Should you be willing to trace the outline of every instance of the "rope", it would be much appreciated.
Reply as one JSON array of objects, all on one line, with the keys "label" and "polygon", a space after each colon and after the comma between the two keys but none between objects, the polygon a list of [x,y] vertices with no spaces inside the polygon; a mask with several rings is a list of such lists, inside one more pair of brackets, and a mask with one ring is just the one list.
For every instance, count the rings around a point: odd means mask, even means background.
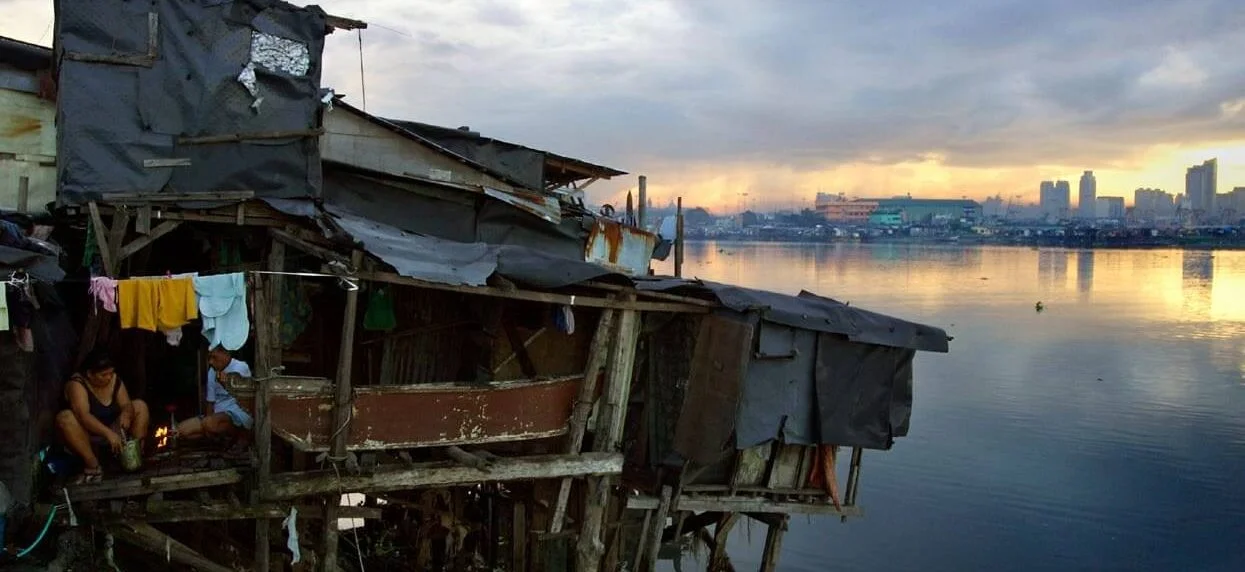
[{"label": "rope", "polygon": [[[357,526],[350,529],[354,538],[354,544],[360,569],[360,572],[366,572],[366,570],[362,556],[362,550],[360,541],[357,532],[358,528]],[[341,500],[345,495],[341,485],[339,468],[337,462],[332,463],[335,473],[335,477],[339,494],[337,502],[340,506]]]}]

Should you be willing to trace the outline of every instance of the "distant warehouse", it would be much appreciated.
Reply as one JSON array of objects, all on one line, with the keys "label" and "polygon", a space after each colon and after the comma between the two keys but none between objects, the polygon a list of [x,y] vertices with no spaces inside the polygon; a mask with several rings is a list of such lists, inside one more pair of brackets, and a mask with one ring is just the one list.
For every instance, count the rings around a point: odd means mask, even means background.
[{"label": "distant warehouse", "polygon": [[982,205],[975,201],[964,199],[926,199],[906,197],[880,199],[824,200],[817,204],[817,211],[830,222],[844,222],[884,224],[949,222],[963,219],[976,220],[982,217]]}]

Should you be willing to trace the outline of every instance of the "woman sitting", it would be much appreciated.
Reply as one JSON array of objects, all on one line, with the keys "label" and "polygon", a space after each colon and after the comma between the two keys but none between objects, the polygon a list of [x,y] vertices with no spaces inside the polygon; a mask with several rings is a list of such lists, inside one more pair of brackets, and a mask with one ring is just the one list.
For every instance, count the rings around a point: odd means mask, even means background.
[{"label": "woman sitting", "polygon": [[64,444],[84,461],[83,482],[98,482],[102,474],[99,460],[93,447],[93,442],[106,442],[113,454],[120,453],[127,435],[141,442],[147,431],[149,420],[148,408],[142,400],[131,399],[124,384],[116,374],[113,363],[104,352],[96,350],[89,355],[85,363],[85,372],[73,375],[63,390],[69,407],[57,414],[56,423]]}]

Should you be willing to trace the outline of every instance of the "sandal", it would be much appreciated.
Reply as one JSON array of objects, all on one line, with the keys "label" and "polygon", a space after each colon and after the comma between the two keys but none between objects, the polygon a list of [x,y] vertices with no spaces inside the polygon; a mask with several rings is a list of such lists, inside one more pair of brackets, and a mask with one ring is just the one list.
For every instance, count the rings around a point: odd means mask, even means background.
[{"label": "sandal", "polygon": [[103,477],[101,468],[97,466],[97,467],[84,469],[75,482],[78,484],[93,484],[101,482]]}]

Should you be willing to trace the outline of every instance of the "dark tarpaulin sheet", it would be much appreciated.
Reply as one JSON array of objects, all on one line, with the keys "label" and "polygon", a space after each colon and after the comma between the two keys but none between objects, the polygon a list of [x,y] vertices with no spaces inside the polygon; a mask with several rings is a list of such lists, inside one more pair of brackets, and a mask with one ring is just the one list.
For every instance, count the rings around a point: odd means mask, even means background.
[{"label": "dark tarpaulin sheet", "polygon": [[[318,194],[321,182],[318,143],[314,136],[206,144],[177,144],[178,137],[309,131],[319,126],[321,57],[326,29],[324,13],[317,7],[299,8],[276,0],[130,1],[120,0],[57,0],[57,45],[62,54],[147,56],[149,48],[149,12],[157,19],[156,56],[151,66],[77,61],[67,56],[60,61],[58,112],[58,168],[60,201],[72,204],[105,197],[110,193],[162,192],[253,191],[259,196],[289,197]],[[252,95],[238,78],[253,60],[257,95]],[[143,161],[151,159],[189,159],[190,166],[146,167]]]},{"label": "dark tarpaulin sheet", "polygon": [[944,353],[949,351],[948,339],[944,330],[895,318],[865,310],[807,292],[795,296],[706,281],[665,278],[652,279],[632,276],[638,289],[702,296],[710,294],[728,308],[741,312],[756,310],[761,312],[763,320],[802,329],[843,335],[852,341]]},{"label": "dark tarpaulin sheet", "polygon": [[819,334],[815,375],[819,438],[821,443],[889,450],[895,437],[907,436],[913,397],[913,366],[914,350],[851,342],[836,335]]},{"label": "dark tarpaulin sheet", "polygon": [[58,282],[64,279],[65,274],[56,257],[38,253],[23,249],[0,245],[0,278],[6,278],[15,270],[24,270],[33,278],[46,282]]},{"label": "dark tarpaulin sheet", "polygon": [[[455,202],[421,195],[396,185],[392,185],[343,169],[334,167],[326,169],[323,195],[325,202],[341,206],[352,213],[408,232],[460,242],[475,242],[476,231],[475,206],[469,202]],[[402,185],[419,185],[419,183],[404,181]],[[541,220],[538,224],[549,225]]]}]

